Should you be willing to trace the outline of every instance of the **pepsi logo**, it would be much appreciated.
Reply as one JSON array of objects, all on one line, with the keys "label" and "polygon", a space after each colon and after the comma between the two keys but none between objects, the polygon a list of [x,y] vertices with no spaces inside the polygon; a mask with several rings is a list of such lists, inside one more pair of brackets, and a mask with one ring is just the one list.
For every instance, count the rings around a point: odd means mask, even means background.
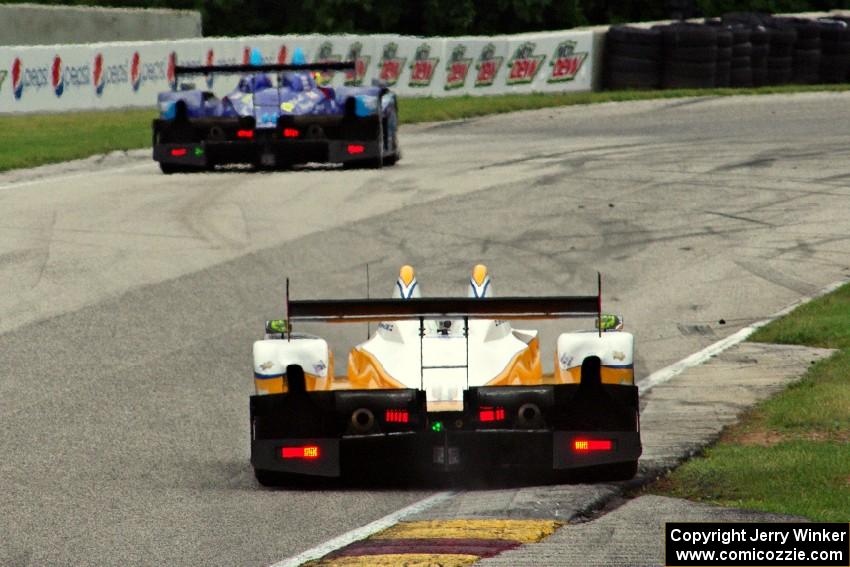
[{"label": "pepsi logo", "polygon": [[93,79],[96,95],[101,96],[103,92],[105,84],[103,73],[103,56],[101,53],[97,53],[94,59],[93,70]]},{"label": "pepsi logo", "polygon": [[286,62],[287,53],[287,49],[285,45],[282,45],[278,53],[277,59],[277,63],[280,64],[285,64]]},{"label": "pepsi logo", "polygon": [[53,61],[51,75],[51,83],[57,97],[61,97],[64,91],[64,77],[61,58],[56,54]]},{"label": "pepsi logo", "polygon": [[[210,66],[214,65],[215,57],[213,49],[209,49],[206,55],[205,62],[206,66]],[[210,74],[205,76],[207,86],[209,89],[213,89],[214,79],[214,75]]]},{"label": "pepsi logo", "polygon": [[171,52],[168,57],[167,63],[166,76],[169,86],[172,90],[176,90],[177,86],[176,74],[175,70],[176,64],[176,52]]},{"label": "pepsi logo", "polygon": [[12,86],[15,99],[20,99],[23,91],[22,70],[22,63],[19,58],[15,58],[11,69],[12,79]]},{"label": "pepsi logo", "polygon": [[132,90],[136,93],[139,89],[141,80],[140,65],[140,56],[138,52],[134,52],[131,62],[130,74]]}]

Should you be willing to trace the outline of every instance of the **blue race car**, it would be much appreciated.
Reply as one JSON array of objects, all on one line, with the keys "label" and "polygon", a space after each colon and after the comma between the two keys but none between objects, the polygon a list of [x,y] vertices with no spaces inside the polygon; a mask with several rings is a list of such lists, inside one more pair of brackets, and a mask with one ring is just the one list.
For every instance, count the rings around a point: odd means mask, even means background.
[{"label": "blue race car", "polygon": [[[311,162],[332,163],[355,167],[378,167],[394,164],[401,156],[397,137],[398,115],[396,96],[384,86],[358,87],[330,87],[318,85],[311,72],[354,69],[354,63],[322,63],[310,64],[298,62],[290,64],[253,64],[245,65],[175,66],[175,76],[219,73],[243,74],[234,91],[219,99],[212,93],[191,88],[160,93],[157,100],[161,118],[153,120],[153,157],[165,174],[208,170],[217,165],[242,163],[263,167],[283,167]],[[276,73],[275,82],[267,73]]]}]

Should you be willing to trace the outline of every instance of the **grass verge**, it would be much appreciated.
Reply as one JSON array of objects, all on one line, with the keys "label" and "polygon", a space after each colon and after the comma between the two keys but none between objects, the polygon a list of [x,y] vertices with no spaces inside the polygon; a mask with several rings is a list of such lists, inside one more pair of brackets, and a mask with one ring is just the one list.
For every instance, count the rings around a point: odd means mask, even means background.
[{"label": "grass verge", "polygon": [[[96,111],[32,115],[0,115],[0,129],[3,133],[4,151],[0,153],[0,171],[82,158],[101,153],[147,147],[151,144],[150,121],[156,114],[151,108],[128,110]],[[470,96],[439,98],[409,98],[400,101],[400,118],[402,123],[412,123],[470,118],[484,115],[550,107],[653,99],[701,96],[755,95],[823,91],[850,91],[850,85],[785,85],[772,87],[724,89],[695,89],[644,91],[613,91],[582,93],[542,94],[524,94],[474,97]]]},{"label": "grass verge", "polygon": [[755,407],[738,424],[726,429],[716,445],[706,450],[704,455],[687,462],[663,479],[647,488],[648,492],[737,507],[804,516],[816,521],[850,522],[850,285],[845,285],[834,292],[800,307],[787,316],[764,327],[751,337],[751,341],[806,345],[841,349],[838,353],[811,366],[801,381]]}]

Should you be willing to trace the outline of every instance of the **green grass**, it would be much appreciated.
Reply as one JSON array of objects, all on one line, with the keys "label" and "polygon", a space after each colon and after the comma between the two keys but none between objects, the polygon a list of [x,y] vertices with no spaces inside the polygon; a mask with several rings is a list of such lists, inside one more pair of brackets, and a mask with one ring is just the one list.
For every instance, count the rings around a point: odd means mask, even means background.
[{"label": "green grass", "polygon": [[721,443],[707,451],[705,456],[687,463],[675,471],[668,480],[661,483],[667,490],[652,490],[667,495],[726,506],[803,516],[816,521],[833,522],[847,522],[850,511],[850,468],[847,444],[834,442],[812,443],[804,441],[789,441],[766,447]]},{"label": "green grass", "polygon": [[146,147],[151,145],[151,121],[156,115],[153,109],[136,110],[100,111],[49,114],[0,116],[0,131],[2,131],[3,149],[0,153],[0,171],[17,168],[32,167],[43,164],[81,158],[112,151]]},{"label": "green grass", "polygon": [[834,292],[810,302],[796,309],[789,315],[771,323],[760,329],[750,337],[750,341],[789,344],[799,344],[818,347],[850,349],[850,286],[843,286]]},{"label": "green grass", "polygon": [[850,522],[850,285],[845,285],[834,292],[800,307],[787,316],[764,327],[751,337],[752,341],[807,345],[841,349],[836,354],[811,366],[802,380],[757,406],[739,423],[727,429],[718,443],[702,456],[687,462],[647,490],[652,492],[730,506],[804,516],[817,521]]},{"label": "green grass", "polygon": [[[151,143],[150,122],[156,113],[151,109],[136,110],[94,111],[52,114],[0,116],[0,129],[3,133],[3,150],[0,154],[0,171],[81,158],[111,151],[148,147]],[[438,98],[408,98],[400,101],[400,118],[402,123],[412,123],[470,118],[484,115],[549,107],[650,99],[709,96],[753,95],[818,91],[850,91],[850,85],[786,85],[782,86],[742,89],[698,89],[643,91],[613,91],[586,93],[542,94],[519,94],[475,97],[469,96]]]}]

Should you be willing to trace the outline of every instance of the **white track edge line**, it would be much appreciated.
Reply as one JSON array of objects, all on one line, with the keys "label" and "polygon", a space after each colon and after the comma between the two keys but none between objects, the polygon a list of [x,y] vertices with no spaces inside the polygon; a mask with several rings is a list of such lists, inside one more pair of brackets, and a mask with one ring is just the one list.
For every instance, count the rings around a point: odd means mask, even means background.
[{"label": "white track edge line", "polygon": [[653,388],[670,380],[687,369],[702,364],[710,358],[743,341],[760,328],[777,319],[786,315],[798,307],[835,290],[848,282],[848,280],[839,280],[823,288],[813,295],[803,297],[765,319],[761,320],[741,329],[733,334],[712,344],[705,348],[675,363],[654,372],[642,380],[638,382],[639,392],[642,396]]},{"label": "white track edge line", "polygon": [[364,526],[350,531],[292,557],[273,564],[269,567],[297,567],[303,563],[320,558],[349,544],[358,541],[395,524],[403,518],[416,513],[424,511],[454,496],[457,492],[451,491],[438,493],[387,515]]},{"label": "white track edge line", "polygon": [[15,181],[0,185],[0,191],[6,191],[37,184],[56,182],[83,177],[111,173],[121,173],[146,167],[152,167],[150,163],[136,164],[128,166],[122,166],[95,170],[71,172],[54,176],[46,175],[33,180]]}]

